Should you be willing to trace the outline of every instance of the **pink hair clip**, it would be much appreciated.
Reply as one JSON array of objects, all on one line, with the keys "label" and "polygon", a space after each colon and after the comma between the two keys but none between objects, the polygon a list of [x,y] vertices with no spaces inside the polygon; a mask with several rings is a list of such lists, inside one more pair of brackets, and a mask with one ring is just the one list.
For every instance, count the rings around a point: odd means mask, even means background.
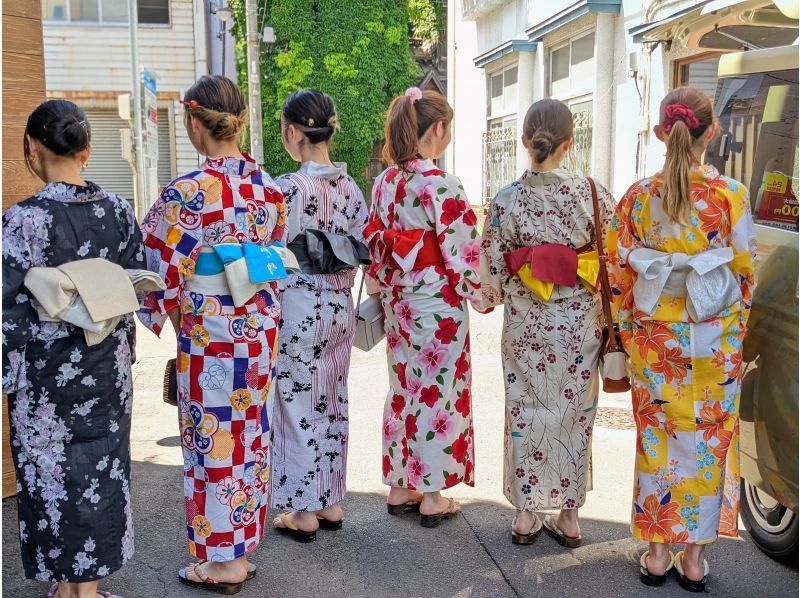
[{"label": "pink hair clip", "polygon": [[687,105],[680,103],[674,103],[665,107],[665,115],[661,125],[664,132],[669,133],[676,122],[681,121],[686,124],[690,131],[700,128],[700,123],[694,111]]},{"label": "pink hair clip", "polygon": [[407,89],[404,95],[409,99],[412,105],[416,103],[420,99],[422,98],[423,94],[422,90],[415,86],[416,87],[411,87]]}]

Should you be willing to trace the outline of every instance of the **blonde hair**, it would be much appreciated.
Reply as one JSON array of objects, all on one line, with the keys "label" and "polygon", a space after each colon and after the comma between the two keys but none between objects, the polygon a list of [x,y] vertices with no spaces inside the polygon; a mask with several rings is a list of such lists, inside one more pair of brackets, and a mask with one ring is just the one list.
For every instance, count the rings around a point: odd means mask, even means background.
[{"label": "blonde hair", "polygon": [[209,132],[212,138],[218,141],[233,139],[239,139],[247,126],[248,118],[248,112],[242,92],[236,84],[228,78],[220,76],[203,76],[188,90],[182,102],[186,109],[186,114],[195,117]]},{"label": "blonde hair", "polygon": [[672,221],[684,225],[688,225],[692,208],[691,185],[691,169],[694,163],[696,146],[703,143],[703,136],[716,120],[711,100],[699,90],[691,87],[681,87],[672,91],[662,100],[660,110],[660,126],[666,136],[666,157],[662,173],[663,184],[660,193],[663,209]]},{"label": "blonde hair", "polygon": [[440,93],[426,89],[420,93],[418,98],[409,95],[409,91],[405,95],[397,96],[390,105],[386,119],[385,132],[385,143],[382,155],[385,162],[396,165],[404,169],[407,163],[417,158],[419,154],[419,141],[432,126],[439,122],[449,123],[453,117],[453,111],[447,101]]}]

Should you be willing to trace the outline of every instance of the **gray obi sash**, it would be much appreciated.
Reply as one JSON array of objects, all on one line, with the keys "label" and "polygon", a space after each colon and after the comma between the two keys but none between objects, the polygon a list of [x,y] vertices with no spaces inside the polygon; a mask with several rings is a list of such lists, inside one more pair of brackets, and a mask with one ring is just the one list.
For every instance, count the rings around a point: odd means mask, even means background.
[{"label": "gray obi sash", "polygon": [[370,264],[369,251],[366,245],[353,237],[312,229],[307,229],[296,237],[288,246],[297,259],[302,274],[332,274],[344,270]]}]

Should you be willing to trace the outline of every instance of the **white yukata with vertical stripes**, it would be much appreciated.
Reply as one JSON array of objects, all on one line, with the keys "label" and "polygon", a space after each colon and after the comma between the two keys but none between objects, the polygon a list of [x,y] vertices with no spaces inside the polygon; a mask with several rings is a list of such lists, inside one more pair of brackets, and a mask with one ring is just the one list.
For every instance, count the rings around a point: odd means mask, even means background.
[{"label": "white yukata with vertical stripes", "polygon": [[[284,306],[279,339],[278,374],[272,428],[273,466],[272,507],[292,511],[315,511],[340,502],[345,494],[348,433],[348,405],[347,382],[354,331],[354,310],[351,292],[355,277],[355,268],[333,274],[291,275],[282,285]],[[298,172],[281,176],[276,180],[286,195],[287,211],[286,244],[308,229],[352,236],[360,241],[368,213],[363,194],[342,163],[332,166],[306,161]]]}]

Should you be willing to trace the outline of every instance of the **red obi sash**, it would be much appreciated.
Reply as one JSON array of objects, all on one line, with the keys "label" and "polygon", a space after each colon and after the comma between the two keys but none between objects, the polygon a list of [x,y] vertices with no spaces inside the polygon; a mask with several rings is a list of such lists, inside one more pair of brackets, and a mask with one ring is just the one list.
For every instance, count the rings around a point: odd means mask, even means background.
[{"label": "red obi sash", "polygon": [[575,250],[560,244],[545,244],[536,246],[528,246],[503,254],[510,276],[516,276],[531,290],[547,302],[552,295],[555,284],[574,288],[580,281],[591,293],[595,290],[599,268],[599,261],[597,253],[590,244]]},{"label": "red obi sash", "polygon": [[380,219],[375,219],[364,228],[364,237],[374,258],[372,272],[376,271],[379,267],[387,265],[405,272],[409,272],[443,264],[443,260],[437,236],[434,230],[415,229],[401,230],[387,229]]}]

